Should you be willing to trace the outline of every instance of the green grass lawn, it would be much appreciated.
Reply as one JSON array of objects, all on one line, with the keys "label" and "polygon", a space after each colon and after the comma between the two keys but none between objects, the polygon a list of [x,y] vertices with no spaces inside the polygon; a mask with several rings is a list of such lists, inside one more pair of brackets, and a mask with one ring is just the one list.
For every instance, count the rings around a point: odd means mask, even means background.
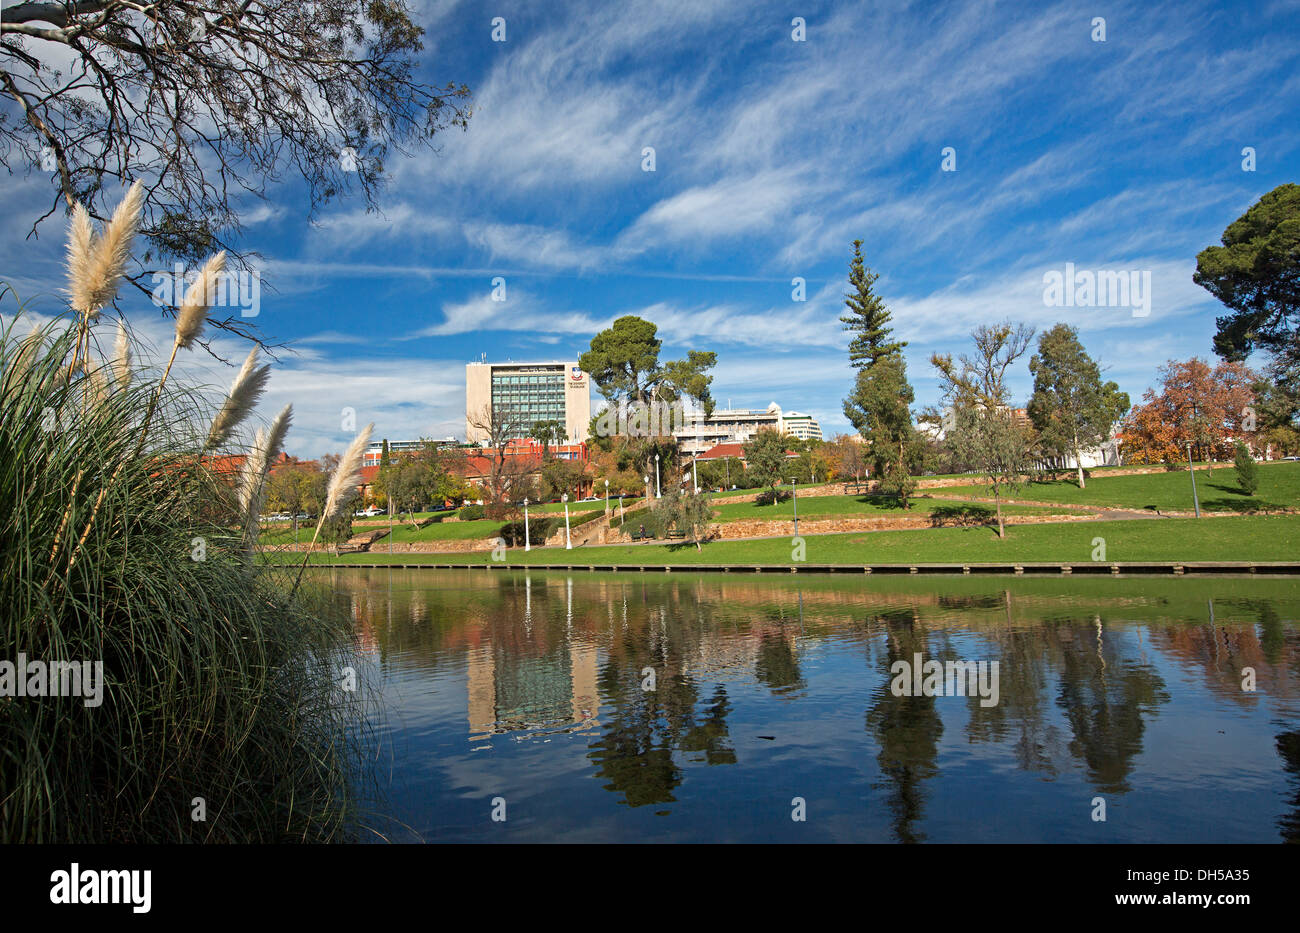
[{"label": "green grass lawn", "polygon": [[[903,510],[892,498],[843,495],[799,498],[797,505],[799,518],[809,520],[848,517],[884,517],[929,516],[934,510],[963,504],[955,500],[933,499],[914,499],[909,510]],[[760,506],[752,502],[727,503],[715,507],[715,520],[723,523],[742,520],[793,520],[795,503],[791,499],[777,504]],[[1004,507],[1004,514],[1020,514],[1051,513],[1051,508],[1028,506]]]},{"label": "green grass lawn", "polygon": [[[1162,561],[1284,561],[1300,559],[1300,515],[1087,522],[1010,526],[1005,540],[999,540],[994,529],[983,527],[804,536],[807,563],[820,564],[1035,562],[1082,562],[1092,560],[1096,537],[1105,539],[1105,562]],[[707,563],[791,565],[792,547],[789,538],[779,538],[708,542],[698,552],[693,544],[643,544],[578,548],[568,552],[561,548],[510,549],[508,563],[632,564],[653,566]],[[452,563],[477,564],[489,562],[488,552],[461,554],[394,554],[394,563]],[[380,552],[342,556],[314,555],[313,560],[320,563],[382,563],[388,556]]]},{"label": "green grass lawn", "polygon": [[[1140,510],[1150,508],[1171,511],[1191,511],[1193,507],[1190,475],[1185,471],[1117,476],[1095,476],[1082,490],[1071,480],[1032,483],[1016,488],[1007,494],[1012,498],[1069,504],[1113,506]],[[1254,497],[1246,496],[1239,488],[1232,464],[1218,465],[1211,471],[1196,470],[1196,485],[1201,507],[1205,511],[1262,511],[1300,507],[1300,461],[1259,464],[1259,488]],[[987,487],[973,485],[943,488],[944,494],[988,496]]]}]

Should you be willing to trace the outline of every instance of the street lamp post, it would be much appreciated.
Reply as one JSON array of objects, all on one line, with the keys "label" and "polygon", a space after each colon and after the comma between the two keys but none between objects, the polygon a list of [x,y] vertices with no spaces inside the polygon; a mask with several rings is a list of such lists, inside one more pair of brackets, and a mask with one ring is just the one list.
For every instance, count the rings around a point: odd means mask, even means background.
[{"label": "street lamp post", "polygon": [[525,548],[526,552],[531,551],[528,523],[528,507],[529,501],[526,496],[523,501],[525,520]]},{"label": "street lamp post", "polygon": [[604,482],[605,488],[605,512],[608,517],[610,512],[609,497],[609,481],[607,478]]},{"label": "street lamp post", "polygon": [[797,503],[797,483],[792,479],[792,489],[794,520],[794,536],[798,538],[798,526]]},{"label": "street lamp post", "polygon": [[568,503],[568,495],[566,492],[562,497],[562,502],[564,503],[565,517],[566,541],[566,549],[571,549]]},{"label": "street lamp post", "polygon": [[698,474],[696,464],[697,457],[692,457],[692,466],[694,489],[696,495],[700,494],[699,493]]},{"label": "street lamp post", "polygon": [[624,498],[622,493],[619,493],[619,500],[620,522],[621,524],[624,520]]},{"label": "street lamp post", "polygon": [[660,459],[660,455],[656,453],[655,458],[656,473],[655,482],[655,495],[656,499],[661,498],[660,473],[660,469],[659,465]]},{"label": "street lamp post", "polygon": [[1189,440],[1187,447],[1189,462],[1189,474],[1191,477],[1191,482],[1194,502],[1195,516],[1200,518],[1199,502],[1196,487],[1194,472],[1194,466],[1192,462],[1192,446]]},{"label": "street lamp post", "polygon": [[646,489],[645,498],[647,502],[650,498],[650,493],[649,478],[648,474],[644,477],[643,477]]}]

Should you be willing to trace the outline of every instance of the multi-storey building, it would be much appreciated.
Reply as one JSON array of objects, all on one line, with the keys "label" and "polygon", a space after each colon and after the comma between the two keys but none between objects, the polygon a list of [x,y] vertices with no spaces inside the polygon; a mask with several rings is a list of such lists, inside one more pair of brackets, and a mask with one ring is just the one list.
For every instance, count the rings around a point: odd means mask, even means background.
[{"label": "multi-storey building", "polygon": [[818,421],[808,414],[791,411],[783,415],[782,421],[784,434],[805,440],[813,439],[822,441],[823,435]]},{"label": "multi-storey building", "polygon": [[471,363],[466,365],[466,438],[471,443],[490,441],[487,425],[494,421],[507,425],[512,438],[525,436],[533,425],[541,421],[556,421],[563,427],[564,438],[570,445],[585,441],[591,417],[589,375],[581,370],[576,361],[542,363]]}]

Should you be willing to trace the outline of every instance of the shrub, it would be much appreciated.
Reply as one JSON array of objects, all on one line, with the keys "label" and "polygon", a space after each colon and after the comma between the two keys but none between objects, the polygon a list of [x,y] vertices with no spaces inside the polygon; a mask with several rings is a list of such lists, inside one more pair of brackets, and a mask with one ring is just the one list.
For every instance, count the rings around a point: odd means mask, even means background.
[{"label": "shrub", "polygon": [[769,506],[789,500],[791,497],[791,493],[781,489],[769,489],[761,491],[756,497],[754,503],[758,506]]},{"label": "shrub", "polygon": [[461,508],[458,513],[458,518],[463,521],[479,520],[485,518],[485,507],[481,505],[469,505]]},{"label": "shrub", "polygon": [[1237,442],[1234,463],[1239,486],[1247,496],[1253,496],[1257,490],[1259,482],[1258,467],[1249,450],[1243,442]]}]

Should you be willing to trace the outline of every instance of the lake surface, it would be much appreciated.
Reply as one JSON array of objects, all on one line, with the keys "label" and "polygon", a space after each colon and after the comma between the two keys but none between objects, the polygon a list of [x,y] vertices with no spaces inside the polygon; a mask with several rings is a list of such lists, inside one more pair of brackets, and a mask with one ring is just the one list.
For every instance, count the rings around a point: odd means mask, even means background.
[{"label": "lake surface", "polygon": [[[1284,842],[1300,838],[1300,583],[1286,579],[818,577],[792,579],[725,574],[635,574],[339,569],[325,573],[354,616],[367,679],[382,704],[373,722],[378,795],[369,824],[394,841]],[[951,695],[964,674],[926,690],[896,665],[918,661],[996,663],[997,696]],[[1252,670],[1256,690],[1242,689]]]}]

